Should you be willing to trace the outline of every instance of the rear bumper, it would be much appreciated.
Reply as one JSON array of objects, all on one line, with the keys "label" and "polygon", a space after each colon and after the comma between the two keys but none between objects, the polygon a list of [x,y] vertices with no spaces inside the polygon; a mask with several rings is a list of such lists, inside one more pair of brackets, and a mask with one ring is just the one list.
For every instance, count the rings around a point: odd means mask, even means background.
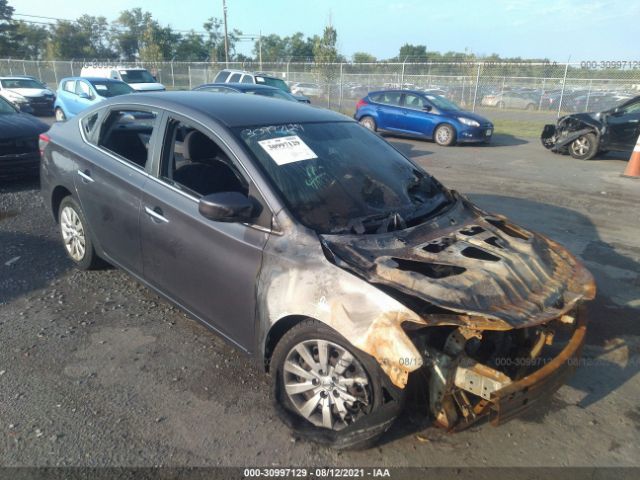
[{"label": "rear bumper", "polygon": [[489,414],[492,425],[497,426],[519,415],[537,404],[550,398],[567,380],[573,373],[578,366],[586,334],[586,321],[583,307],[579,311],[576,319],[577,325],[572,336],[562,351],[540,369],[512,383],[497,391],[492,393],[489,403]]}]

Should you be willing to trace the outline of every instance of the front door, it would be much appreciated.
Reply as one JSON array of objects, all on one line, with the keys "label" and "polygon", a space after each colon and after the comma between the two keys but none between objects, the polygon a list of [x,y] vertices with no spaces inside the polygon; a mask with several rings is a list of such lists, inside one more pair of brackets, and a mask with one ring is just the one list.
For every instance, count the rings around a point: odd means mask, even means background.
[{"label": "front door", "polygon": [[[242,223],[215,222],[204,217],[198,212],[198,203],[201,196],[222,191],[237,191],[257,198],[258,194],[242,174],[230,152],[219,144],[215,137],[200,126],[171,115],[166,123],[163,152],[157,174],[146,184],[142,202],[141,235],[145,280],[239,346],[248,351],[253,350],[257,280],[262,260],[262,252],[268,238],[267,228],[261,230]],[[270,214],[267,209],[263,209],[264,218],[268,218],[266,226],[270,226]]]},{"label": "front door", "polygon": [[625,150],[633,149],[637,141],[640,134],[640,100],[624,105],[616,112],[611,114],[608,118],[609,130],[611,145],[618,149]]},{"label": "front door", "polygon": [[[430,138],[433,134],[433,130],[438,121],[438,116],[435,112],[433,107],[427,100],[420,96],[415,94],[407,93],[403,95],[403,110],[402,129],[412,133],[426,136]],[[430,111],[425,110],[426,106],[431,107]]]}]

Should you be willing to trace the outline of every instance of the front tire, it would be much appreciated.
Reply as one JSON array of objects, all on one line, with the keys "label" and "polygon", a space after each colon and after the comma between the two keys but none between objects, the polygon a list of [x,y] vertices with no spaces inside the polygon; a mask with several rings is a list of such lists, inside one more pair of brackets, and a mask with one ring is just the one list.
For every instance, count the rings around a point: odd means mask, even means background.
[{"label": "front tire", "polygon": [[277,344],[272,357],[274,395],[278,409],[285,422],[299,435],[315,442],[326,444],[338,449],[357,449],[370,447],[389,428],[401,410],[405,392],[393,385],[374,358],[357,349],[343,337],[327,326],[317,321],[308,319],[290,329]]},{"label": "front tire", "polygon": [[372,117],[368,116],[363,116],[359,121],[360,124],[369,130],[376,132],[377,130],[377,126],[375,121]]},{"label": "front tire", "polygon": [[66,116],[64,112],[60,107],[56,107],[54,111],[56,121],[59,122],[63,122],[66,120]]},{"label": "front tire", "polygon": [[592,133],[588,133],[577,138],[570,144],[568,149],[571,156],[576,159],[583,160],[590,160],[596,155],[598,150],[597,145],[596,135]]},{"label": "front tire", "polygon": [[59,223],[62,240],[66,253],[78,269],[83,270],[89,270],[97,268],[101,266],[101,262],[95,251],[91,237],[87,227],[87,223],[84,214],[78,204],[70,195],[62,200],[59,209]]},{"label": "front tire", "polygon": [[447,124],[444,124],[437,127],[434,133],[434,139],[437,144],[443,146],[451,146],[455,144],[456,140],[456,133],[453,127]]}]

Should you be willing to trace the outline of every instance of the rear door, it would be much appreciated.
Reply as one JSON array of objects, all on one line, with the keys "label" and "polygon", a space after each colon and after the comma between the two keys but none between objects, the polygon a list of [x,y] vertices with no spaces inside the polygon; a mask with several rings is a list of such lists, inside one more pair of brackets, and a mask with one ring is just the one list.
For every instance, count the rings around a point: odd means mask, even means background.
[{"label": "rear door", "polygon": [[[218,137],[199,124],[168,111],[166,118],[161,153],[155,160],[158,164],[153,175],[145,186],[142,204],[141,233],[145,280],[190,312],[245,350],[253,351],[257,280],[262,261],[262,252],[269,236],[272,215],[258,192],[239,164],[238,160]],[[262,213],[252,224],[216,222],[203,217],[198,210],[199,199],[204,195],[222,191],[235,191],[252,196],[262,207]]]},{"label": "rear door", "polygon": [[634,102],[622,106],[618,111],[611,114],[608,118],[611,146],[623,150],[633,149],[640,135],[640,98]]},{"label": "rear door", "polygon": [[92,233],[108,260],[138,275],[142,275],[139,222],[142,189],[148,178],[147,170],[152,153],[152,138],[157,134],[159,112],[137,106],[115,106],[110,109],[103,109],[99,118],[95,119],[90,115],[82,120],[83,129],[94,121],[94,127],[83,131],[85,141],[93,147],[93,155],[78,159],[78,169],[75,176],[75,183],[79,199]]},{"label": "rear door", "polygon": [[378,128],[389,130],[403,130],[402,126],[403,122],[403,112],[401,106],[401,97],[402,93],[398,91],[390,91],[388,92],[383,92],[374,96],[372,99],[375,103],[375,108],[378,119]]}]

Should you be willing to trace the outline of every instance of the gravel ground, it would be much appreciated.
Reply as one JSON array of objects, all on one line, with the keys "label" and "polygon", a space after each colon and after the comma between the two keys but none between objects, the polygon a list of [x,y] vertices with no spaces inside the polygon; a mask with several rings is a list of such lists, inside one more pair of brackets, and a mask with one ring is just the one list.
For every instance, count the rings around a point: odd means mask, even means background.
[{"label": "gravel ground", "polygon": [[248,358],[117,269],[77,272],[66,259],[54,225],[39,196],[37,180],[1,181],[0,191],[0,466],[155,466],[255,465],[516,466],[639,466],[640,388],[637,372],[640,367],[640,231],[640,181],[619,177],[625,166],[623,154],[585,163],[547,152],[534,140],[498,136],[493,146],[441,148],[433,143],[389,138],[402,152],[418,161],[448,186],[460,190],[488,210],[507,214],[515,221],[554,237],[580,256],[595,275],[600,290],[593,304],[584,364],[546,407],[497,428],[485,424],[451,436],[421,423],[409,411],[375,448],[360,452],[336,452],[295,438],[280,421],[271,405],[268,380]]}]

